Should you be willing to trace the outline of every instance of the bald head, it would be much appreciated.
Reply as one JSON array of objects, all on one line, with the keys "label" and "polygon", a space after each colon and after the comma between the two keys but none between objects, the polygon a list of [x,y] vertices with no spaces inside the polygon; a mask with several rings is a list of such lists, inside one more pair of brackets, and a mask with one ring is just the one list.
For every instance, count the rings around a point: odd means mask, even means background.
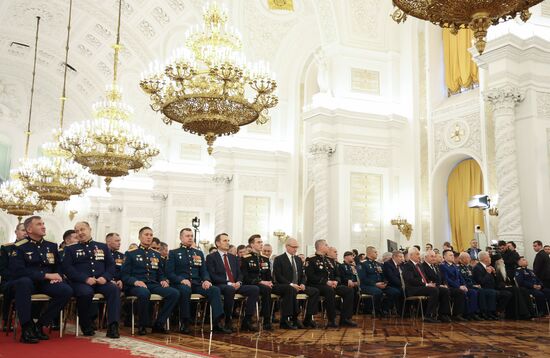
[{"label": "bald head", "polygon": [[408,249],[408,251],[409,259],[415,263],[421,262],[420,261],[420,252],[417,248],[413,247],[412,247]]},{"label": "bald head", "polygon": [[458,259],[460,264],[464,265],[468,265],[470,263],[471,259],[470,255],[466,252],[461,252],[459,255]]},{"label": "bald head", "polygon": [[327,257],[328,257],[334,260],[337,260],[337,249],[334,247],[329,247],[327,251]]}]

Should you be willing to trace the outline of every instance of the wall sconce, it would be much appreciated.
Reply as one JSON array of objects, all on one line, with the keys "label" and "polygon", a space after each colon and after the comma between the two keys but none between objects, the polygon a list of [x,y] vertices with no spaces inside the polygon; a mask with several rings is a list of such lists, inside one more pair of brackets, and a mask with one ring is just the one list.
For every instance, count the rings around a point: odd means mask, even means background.
[{"label": "wall sconce", "polygon": [[407,222],[407,219],[403,219],[399,216],[395,219],[391,219],[391,224],[397,226],[397,229],[405,236],[407,240],[411,240],[410,239],[413,229],[411,224]]},{"label": "wall sconce", "polygon": [[68,214],[68,216],[71,222],[73,220],[75,216],[78,212],[79,211],[74,210],[70,210]]},{"label": "wall sconce", "polygon": [[288,237],[285,232],[281,230],[276,230],[278,231],[274,231],[273,234],[275,236],[278,238],[279,242],[284,243],[284,242]]},{"label": "wall sconce", "polygon": [[488,211],[489,215],[494,216],[498,216],[499,214],[498,208],[495,206],[491,206],[493,207],[490,207]]}]

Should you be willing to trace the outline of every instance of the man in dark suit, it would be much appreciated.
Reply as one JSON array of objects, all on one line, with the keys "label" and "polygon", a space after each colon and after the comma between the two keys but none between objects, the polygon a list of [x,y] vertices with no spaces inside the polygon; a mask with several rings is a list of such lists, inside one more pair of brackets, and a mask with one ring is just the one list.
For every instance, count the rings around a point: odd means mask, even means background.
[{"label": "man in dark suit", "polygon": [[409,261],[402,265],[402,274],[405,286],[405,291],[407,296],[427,296],[428,299],[424,321],[430,323],[436,323],[441,322],[435,318],[435,311],[439,301],[439,290],[435,283],[429,282],[424,272],[420,263],[420,251],[413,247],[408,250],[409,257]]},{"label": "man in dark suit", "polygon": [[[293,322],[299,328],[307,327],[312,328],[318,327],[312,317],[318,312],[319,294],[319,290],[305,285],[306,281],[302,260],[295,255],[299,247],[297,240],[293,238],[288,238],[285,243],[286,252],[276,257],[273,264],[273,277],[276,283],[283,285],[289,285],[295,290],[294,299],[294,309]],[[303,324],[298,320],[300,310],[295,296],[300,293],[305,293],[308,297],[306,311]]]},{"label": "man in dark suit", "polygon": [[480,295],[479,303],[482,317],[486,319],[499,319],[497,311],[503,312],[507,304],[511,297],[511,292],[504,290],[496,290],[495,279],[495,269],[491,265],[491,258],[488,252],[483,251],[479,253],[479,262],[473,269],[472,273],[474,282],[480,285],[481,289],[484,293],[485,299]]},{"label": "man in dark suit", "polygon": [[231,330],[231,321],[234,302],[234,297],[236,293],[246,296],[246,305],[245,316],[241,326],[241,330],[257,331],[257,327],[252,323],[251,319],[256,310],[256,304],[258,300],[259,292],[259,287],[252,285],[242,285],[243,276],[239,266],[237,257],[228,253],[230,240],[228,234],[222,233],[215,236],[215,244],[218,250],[209,254],[206,258],[206,264],[212,283],[220,289],[224,299],[225,327]]},{"label": "man in dark suit", "polygon": [[[476,239],[472,239],[474,240],[471,240],[471,247],[467,249],[466,253],[467,252],[470,255],[471,259],[476,260],[478,260],[478,256],[480,251],[481,253],[481,249],[478,248],[478,242]],[[479,226],[475,228],[477,229]]]},{"label": "man in dark suit", "polygon": [[537,253],[534,260],[533,265],[533,270],[535,274],[541,281],[544,287],[550,288],[550,256],[543,250],[543,246],[541,241],[537,240],[533,242],[533,250]]},{"label": "man in dark suit", "polygon": [[[450,322],[450,291],[446,283],[443,279],[437,261],[435,252],[432,250],[426,252],[422,266],[424,272],[428,281],[434,283],[439,290],[439,319],[444,322]],[[462,304],[459,309],[461,315],[463,308],[464,298],[462,293],[461,302]],[[457,318],[458,321],[463,318]],[[442,252],[448,251],[447,249]]]},{"label": "man in dark suit", "polygon": [[392,258],[388,260],[382,265],[384,278],[387,282],[387,286],[399,290],[400,293],[399,298],[396,302],[398,310],[401,311],[402,307],[403,300],[402,281],[402,271],[401,266],[404,261],[404,256],[401,251],[395,250],[392,254]]}]

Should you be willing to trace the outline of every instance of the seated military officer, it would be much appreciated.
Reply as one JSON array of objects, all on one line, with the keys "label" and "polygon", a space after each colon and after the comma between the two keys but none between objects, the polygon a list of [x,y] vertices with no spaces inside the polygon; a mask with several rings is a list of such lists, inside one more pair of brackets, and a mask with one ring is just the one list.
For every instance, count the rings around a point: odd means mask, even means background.
[{"label": "seated military officer", "polygon": [[115,264],[115,272],[112,281],[121,289],[123,288],[123,284],[121,278],[121,271],[122,265],[124,261],[124,254],[120,252],[121,239],[118,233],[107,233],[105,240]]},{"label": "seated military officer", "polygon": [[149,324],[149,300],[151,294],[157,294],[163,297],[163,304],[156,321],[153,326],[153,333],[166,333],[164,326],[173,309],[178,302],[179,292],[175,289],[170,287],[164,272],[161,267],[160,260],[161,260],[160,253],[150,248],[153,238],[153,230],[148,227],[144,227],[139,230],[139,238],[140,244],[138,248],[126,251],[125,260],[122,266],[121,275],[125,290],[127,296],[137,296],[137,307],[139,318],[139,325],[138,334],[143,335],[147,334],[146,328]]},{"label": "seated military officer", "polygon": [[309,285],[318,289],[321,296],[323,296],[328,319],[327,328],[338,328],[336,323],[335,296],[337,294],[342,297],[343,301],[340,319],[340,325],[355,327],[357,324],[351,320],[353,312],[353,304],[354,296],[353,289],[343,285],[339,285],[340,279],[336,270],[336,265],[330,258],[326,257],[329,247],[326,240],[317,240],[315,243],[315,256],[307,258],[305,263],[307,280]]},{"label": "seated military officer", "polygon": [[272,330],[271,317],[271,310],[272,306],[271,293],[281,296],[280,304],[281,314],[281,328],[290,329],[297,329],[292,319],[294,308],[294,289],[288,285],[274,284],[271,272],[271,265],[269,257],[261,255],[263,244],[261,236],[255,233],[247,240],[252,249],[251,253],[243,256],[241,260],[241,269],[243,273],[243,283],[246,285],[255,285],[259,287],[261,299],[261,314],[264,320],[263,327],[266,330]]},{"label": "seated military officer", "polygon": [[0,294],[4,295],[2,303],[2,309],[3,327],[6,328],[10,304],[13,298],[13,291],[11,287],[11,275],[9,269],[9,259],[16,247],[15,243],[25,238],[26,234],[23,223],[19,223],[15,228],[16,241],[14,242],[3,244],[0,247]]},{"label": "seated military officer", "polygon": [[92,327],[90,311],[94,294],[99,293],[105,297],[107,308],[108,329],[106,336],[110,338],[119,338],[118,323],[120,316],[120,290],[112,281],[115,271],[114,261],[106,244],[92,240],[92,230],[88,222],[82,221],[75,224],[75,230],[80,242],[66,246],[63,262],[63,270],[69,281],[76,297],[77,310],[82,331],[85,336],[91,336],[95,333]]},{"label": "seated military officer", "polygon": [[[10,270],[14,279],[13,286],[15,290],[15,304],[19,320],[22,326],[21,343],[36,343],[40,340],[46,340],[50,338],[43,333],[42,327],[50,325],[54,319],[64,307],[74,292],[69,285],[64,282],[60,274],[60,261],[56,244],[45,240],[46,230],[43,220],[38,216],[31,216],[25,220],[24,225],[28,236],[15,244],[16,248],[12,253],[9,262]],[[51,296],[48,306],[35,325],[31,318],[31,295],[39,293]]]},{"label": "seated military officer", "polygon": [[204,255],[200,250],[192,247],[194,240],[193,230],[189,228],[185,228],[180,231],[180,239],[181,243],[180,248],[169,251],[166,269],[166,274],[172,286],[180,292],[179,308],[180,312],[180,332],[186,334],[190,333],[189,327],[190,315],[190,299],[192,293],[199,294],[207,297],[208,301],[212,308],[213,327],[214,331],[222,333],[231,333],[232,331],[228,328],[223,327],[220,322],[224,315],[220,290],[218,287],[212,285],[210,277],[207,270]]},{"label": "seated military officer", "polygon": [[358,271],[354,260],[353,251],[345,251],[343,258],[343,263],[338,265],[338,269],[342,284],[346,285],[354,290],[354,311],[357,306],[358,300],[359,285],[358,278]]},{"label": "seated military officer", "polygon": [[547,307],[547,302],[550,302],[550,288],[545,288],[532,270],[527,268],[528,264],[527,260],[522,255],[518,261],[518,267],[515,273],[515,277],[518,287],[527,289],[529,293],[534,297],[538,308],[539,315],[549,314]]},{"label": "seated military officer", "polygon": [[[398,301],[401,291],[393,287],[389,286],[387,281],[384,277],[382,265],[376,261],[377,257],[377,249],[369,245],[366,254],[367,259],[360,265],[359,272],[359,279],[361,292],[374,296],[374,305],[377,315],[387,315],[389,311]],[[383,293],[386,297],[383,306],[382,303]]]}]

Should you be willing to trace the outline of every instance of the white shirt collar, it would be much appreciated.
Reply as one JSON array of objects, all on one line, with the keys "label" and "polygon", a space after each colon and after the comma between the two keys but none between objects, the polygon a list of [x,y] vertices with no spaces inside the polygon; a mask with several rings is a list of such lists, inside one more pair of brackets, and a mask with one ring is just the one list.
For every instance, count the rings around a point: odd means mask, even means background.
[{"label": "white shirt collar", "polygon": [[290,262],[292,263],[292,259],[294,255],[292,255],[287,252],[285,252],[287,256],[288,257]]}]

